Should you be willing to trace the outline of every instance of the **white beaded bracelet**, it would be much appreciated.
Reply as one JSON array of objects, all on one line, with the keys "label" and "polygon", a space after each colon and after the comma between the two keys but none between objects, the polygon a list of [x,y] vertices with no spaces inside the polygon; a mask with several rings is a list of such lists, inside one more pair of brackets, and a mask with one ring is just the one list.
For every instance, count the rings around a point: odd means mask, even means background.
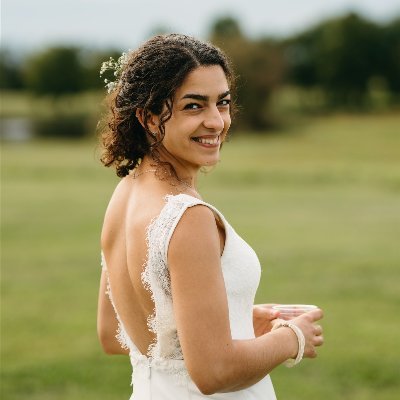
[{"label": "white beaded bracelet", "polygon": [[288,367],[292,367],[299,363],[302,359],[304,354],[305,342],[305,338],[303,333],[299,327],[298,327],[294,324],[287,321],[283,321],[278,323],[272,328],[272,331],[281,327],[287,327],[293,330],[293,331],[296,335],[298,342],[298,352],[296,358],[297,359],[288,359],[284,364]]}]

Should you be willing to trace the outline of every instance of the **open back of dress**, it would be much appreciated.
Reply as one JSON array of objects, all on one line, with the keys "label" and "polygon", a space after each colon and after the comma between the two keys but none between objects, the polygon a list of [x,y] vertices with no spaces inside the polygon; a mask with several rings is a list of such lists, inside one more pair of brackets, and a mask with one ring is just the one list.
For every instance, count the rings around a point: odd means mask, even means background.
[{"label": "open back of dress", "polygon": [[[108,284],[108,293],[115,310],[119,325],[117,337],[122,346],[128,349],[133,370],[132,376],[133,392],[130,400],[193,400],[197,399],[256,400],[272,400],[276,398],[271,381],[268,375],[258,383],[248,388],[236,392],[204,395],[200,392],[188,374],[179,340],[173,309],[170,278],[167,260],[167,253],[170,240],[176,226],[187,208],[197,205],[204,205],[210,208],[220,219],[224,225],[226,237],[224,250],[221,259],[221,266],[226,288],[229,311],[229,318],[232,338],[237,340],[254,338],[252,315],[255,294],[258,287],[261,273],[260,263],[253,249],[239,236],[215,207],[196,198],[185,194],[165,196],[165,205],[158,216],[149,225],[147,231],[148,254],[142,277],[143,284],[150,291],[155,306],[154,313],[150,316],[148,324],[156,339],[145,356],[141,353],[130,338],[114,304],[110,287]],[[103,268],[107,269],[106,262],[102,253]]]}]

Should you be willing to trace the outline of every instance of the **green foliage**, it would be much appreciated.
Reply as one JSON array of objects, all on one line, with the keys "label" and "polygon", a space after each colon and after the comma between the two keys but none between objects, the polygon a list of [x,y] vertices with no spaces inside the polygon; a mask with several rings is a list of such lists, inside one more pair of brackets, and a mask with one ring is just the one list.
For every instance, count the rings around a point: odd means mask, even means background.
[{"label": "green foliage", "polygon": [[346,16],[326,21],[309,30],[289,39],[278,41],[263,39],[250,39],[243,34],[236,19],[226,17],[216,21],[211,30],[211,40],[222,48],[230,55],[239,77],[238,90],[239,103],[242,107],[239,129],[249,128],[262,131],[279,123],[279,117],[274,111],[272,102],[277,92],[282,90],[282,84],[287,83],[309,89],[315,93],[322,92],[318,107],[313,111],[325,111],[334,108],[363,110],[375,107],[383,108],[399,100],[400,86],[400,19],[382,27],[353,13]]},{"label": "green foliage", "polygon": [[89,90],[98,89],[104,89],[105,85],[104,80],[105,78],[110,79],[114,79],[113,73],[105,73],[102,79],[99,74],[101,65],[105,61],[110,59],[110,57],[117,59],[121,56],[121,51],[114,49],[108,49],[110,50],[98,51],[90,51],[88,50],[81,52],[81,56],[80,59],[82,64],[83,72],[84,76],[83,81],[85,89]]},{"label": "green foliage", "polygon": [[67,138],[72,139],[81,138],[88,135],[93,136],[96,131],[96,127],[101,114],[101,101],[104,95],[103,91],[92,91],[88,92],[80,92],[76,94],[66,95],[55,98],[51,96],[42,96],[38,97],[22,92],[3,92],[2,95],[3,104],[0,112],[0,116],[3,120],[4,137],[13,140],[13,133],[8,131],[7,127],[9,123],[13,124],[13,121],[25,121],[28,136],[52,138]]},{"label": "green foliage", "polygon": [[220,47],[229,55],[232,60],[235,71],[237,75],[237,96],[239,100],[240,114],[236,125],[238,129],[251,129],[260,131],[273,126],[275,122],[273,117],[270,112],[270,101],[272,93],[280,84],[283,78],[284,70],[283,57],[278,45],[274,42],[269,40],[251,40],[243,35],[237,22],[231,18],[225,18],[215,22],[211,30],[210,40]]},{"label": "green foliage", "polygon": [[[99,74],[101,62],[113,55],[118,54],[115,50],[111,50],[103,52],[96,52],[67,47],[55,47],[30,57],[25,67],[25,78],[29,94],[40,95],[33,100],[25,94],[28,99],[19,99],[29,106],[26,113],[32,122],[33,134],[39,137],[80,138],[86,135],[89,131],[94,132],[100,111],[100,96],[93,91],[104,89],[104,83]],[[13,115],[15,108],[7,102],[3,113]],[[5,93],[5,98],[10,99],[10,93]],[[88,106],[88,99],[91,103]],[[87,91],[83,92],[84,87]]]},{"label": "green foliage", "polygon": [[31,57],[27,62],[25,70],[27,88],[37,95],[48,95],[59,96],[64,94],[75,93],[83,89],[83,77],[84,73],[79,60],[79,49],[70,47],[53,47]]},{"label": "green foliage", "polygon": [[[242,237],[254,247],[263,266],[262,280],[257,296],[257,302],[302,302],[319,304],[325,311],[324,325],[326,342],[315,361],[306,360],[295,369],[278,368],[271,373],[278,398],[293,400],[325,399],[330,400],[395,400],[399,393],[398,324],[396,317],[400,306],[398,238],[400,234],[400,156],[399,115],[381,116],[337,116],[315,120],[285,135],[259,136],[244,134],[234,137],[224,146],[221,165],[200,180],[200,189],[205,199],[219,208]],[[114,173],[101,167],[95,154],[95,144],[90,142],[33,142],[2,145],[2,273],[1,398],[13,400],[31,399],[38,400],[112,399],[130,398],[130,363],[126,357],[112,357],[102,354],[96,336],[96,304],[100,267],[99,240],[102,218],[111,193],[118,181]]]},{"label": "green foliage", "polygon": [[51,138],[49,137],[58,138],[66,138],[75,139],[84,137],[88,132],[88,118],[84,115],[74,115],[56,114],[50,117],[40,118],[33,119],[33,133],[36,137]]},{"label": "green foliage", "polygon": [[241,28],[238,21],[232,17],[222,17],[214,22],[211,28],[211,35],[213,40],[224,40],[228,41],[233,39],[238,38],[243,36]]},{"label": "green foliage", "polygon": [[387,77],[388,84],[391,91],[395,93],[400,98],[400,18],[394,19],[394,21],[383,28],[383,44],[385,48],[384,55],[384,59],[382,60],[383,76]]},{"label": "green foliage", "polygon": [[20,63],[13,58],[11,53],[5,49],[0,49],[0,89],[21,89],[23,86],[23,81],[21,67]]},{"label": "green foliage", "polygon": [[[383,27],[373,23],[355,14],[349,14],[347,16],[327,21],[308,31],[288,40],[285,44],[286,59],[289,65],[290,77],[294,83],[308,87],[321,86],[325,91],[332,107],[362,107],[366,105],[369,82],[376,77],[386,80],[391,88],[395,90],[400,72],[399,61],[395,61],[394,54],[398,55],[398,49],[399,37],[396,31],[396,23]],[[397,75],[391,71],[397,70]]]}]

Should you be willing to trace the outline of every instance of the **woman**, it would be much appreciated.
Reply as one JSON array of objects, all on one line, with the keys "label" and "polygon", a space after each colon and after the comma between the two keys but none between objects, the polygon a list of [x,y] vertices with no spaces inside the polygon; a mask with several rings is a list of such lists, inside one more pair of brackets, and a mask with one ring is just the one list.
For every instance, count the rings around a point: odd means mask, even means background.
[{"label": "woman", "polygon": [[117,63],[111,60],[104,66],[115,70],[116,82],[107,82],[111,92],[111,110],[108,127],[103,134],[104,153],[102,160],[106,166],[114,165],[121,179],[111,199],[105,217],[101,240],[103,263],[98,312],[98,333],[104,350],[109,354],[129,353],[133,369],[133,399],[276,399],[268,373],[286,360],[317,356],[315,347],[322,344],[322,328],[315,323],[323,316],[319,308],[296,318],[284,327],[268,307],[252,307],[260,276],[260,266],[256,254],[236,233],[219,211],[202,200],[196,188],[197,175],[201,167],[214,165],[219,161],[220,151],[231,123],[231,91],[235,81],[226,55],[212,45],[183,35],[174,34],[153,37],[136,51],[123,55]]}]

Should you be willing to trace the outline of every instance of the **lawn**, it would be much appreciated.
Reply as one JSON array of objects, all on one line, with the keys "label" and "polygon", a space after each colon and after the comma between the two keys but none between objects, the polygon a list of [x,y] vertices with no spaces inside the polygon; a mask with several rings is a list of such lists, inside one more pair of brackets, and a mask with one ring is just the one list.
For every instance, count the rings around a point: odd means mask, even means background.
[{"label": "lawn", "polygon": [[[267,135],[235,134],[223,148],[221,165],[201,178],[200,190],[205,199],[219,208],[235,228],[255,249],[263,267],[263,276],[257,296],[257,302],[292,302],[317,304],[323,308],[326,343],[316,360],[307,360],[294,369],[278,368],[271,374],[278,397],[283,400],[377,400],[397,399],[400,388],[398,373],[400,369],[398,310],[400,306],[400,117],[391,114],[370,116],[335,116],[315,119],[281,134]],[[113,188],[118,180],[111,171],[100,166],[94,142],[35,141],[23,143],[2,143],[2,275],[1,396],[7,400],[86,399],[129,399],[130,365],[124,356],[111,357],[102,354],[96,336],[96,305],[99,274],[99,235],[104,211]]]}]

